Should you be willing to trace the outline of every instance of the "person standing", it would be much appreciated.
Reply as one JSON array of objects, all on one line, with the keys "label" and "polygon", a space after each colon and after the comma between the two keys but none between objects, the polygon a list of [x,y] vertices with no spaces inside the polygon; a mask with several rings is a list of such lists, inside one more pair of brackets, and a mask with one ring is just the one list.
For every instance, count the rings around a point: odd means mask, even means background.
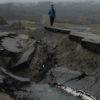
[{"label": "person standing", "polygon": [[56,16],[56,10],[54,9],[54,5],[51,5],[51,7],[48,12],[48,13],[50,20],[50,24],[52,27]]}]

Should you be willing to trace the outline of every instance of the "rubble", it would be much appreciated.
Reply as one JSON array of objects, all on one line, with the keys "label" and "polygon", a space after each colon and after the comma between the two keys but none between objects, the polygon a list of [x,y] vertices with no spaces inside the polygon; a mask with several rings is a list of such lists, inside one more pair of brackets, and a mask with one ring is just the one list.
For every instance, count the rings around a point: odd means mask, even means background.
[{"label": "rubble", "polygon": [[9,37],[5,38],[2,40],[2,47],[6,50],[10,52],[17,53],[18,53],[22,52],[23,48],[24,47],[18,48],[22,45],[18,44],[18,41],[16,41],[16,38],[7,38]]},{"label": "rubble", "polygon": [[23,67],[24,65],[24,69],[26,67],[28,67],[30,60],[34,57],[34,53],[36,48],[36,40],[31,40],[27,46],[26,45],[26,49],[25,47],[23,52],[24,53],[22,53],[20,58],[17,62],[13,68],[14,70],[17,66],[17,69],[19,67]]},{"label": "rubble", "polygon": [[[4,66],[0,67],[0,84],[1,92],[6,91],[4,92],[8,94],[11,96],[16,100],[24,99],[25,100],[58,100],[100,100],[100,92],[99,94],[100,88],[99,89],[100,80],[99,73],[100,69],[99,66],[100,58],[99,60],[99,55],[95,53],[94,52],[97,52],[96,49],[91,54],[91,52],[83,48],[86,48],[93,51],[93,50],[88,48],[100,45],[99,44],[99,35],[95,36],[94,34],[81,32],[70,33],[70,30],[52,27],[44,27],[45,29],[50,31],[45,31],[41,28],[40,30],[36,29],[29,29],[28,28],[29,32],[28,34],[16,33],[15,31],[11,34],[10,30],[9,32],[3,32],[0,37],[1,39],[0,51],[1,55],[5,60],[9,57],[8,63]],[[58,34],[52,33],[54,32],[58,33]],[[23,75],[20,74],[22,71]],[[60,33],[65,33],[63,34],[59,34]],[[26,69],[25,71],[24,73],[24,69]],[[26,86],[24,85],[29,84]],[[24,31],[19,31],[22,32]],[[51,31],[53,32],[48,32]],[[18,75],[13,75],[16,74]]]},{"label": "rubble", "polygon": [[[26,78],[22,78],[12,74],[11,73],[6,71],[4,68],[0,67],[0,71],[5,75],[8,77],[9,77],[15,80],[16,81],[18,81],[25,84],[26,83],[30,83],[30,79]],[[1,80],[3,76],[1,74]]]},{"label": "rubble", "polygon": [[[57,68],[55,68],[48,72],[50,73],[47,73],[46,78],[40,83],[44,84],[48,83],[53,86],[55,86],[65,91],[70,94],[74,95],[74,96],[82,98],[82,100],[99,100],[99,97],[98,99],[94,98],[98,96],[97,95],[96,93],[99,93],[100,89],[97,85],[98,85],[98,82],[96,81],[100,81],[100,78],[96,79],[95,77],[91,77],[87,76],[83,77],[80,75],[83,75],[79,72],[70,70],[68,68],[62,67],[63,68],[59,67]],[[82,92],[81,90],[85,91],[86,92]],[[94,86],[96,88],[94,89],[93,88]],[[80,76],[81,78],[81,79],[79,78]],[[93,90],[91,90],[92,88]],[[94,91],[95,90],[95,93]]]},{"label": "rubble", "polygon": [[69,30],[68,32],[68,29],[64,29],[52,27],[47,27],[45,26],[44,28],[49,31],[57,32],[64,33],[62,32],[67,33],[68,33],[69,37],[70,40],[75,41],[81,44],[83,47],[84,48],[88,49],[95,52],[100,53],[100,36],[89,32],[84,31],[86,32],[74,31],[73,30],[71,31]]}]

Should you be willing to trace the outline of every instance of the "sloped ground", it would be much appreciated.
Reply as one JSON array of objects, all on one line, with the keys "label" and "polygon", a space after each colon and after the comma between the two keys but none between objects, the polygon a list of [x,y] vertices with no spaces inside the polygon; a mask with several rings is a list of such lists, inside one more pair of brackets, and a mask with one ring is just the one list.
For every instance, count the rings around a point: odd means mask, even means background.
[{"label": "sloped ground", "polygon": [[[1,85],[3,81],[5,85],[3,90],[1,92],[5,91],[6,90],[9,95],[18,100],[24,99],[25,100],[51,100],[51,96],[53,100],[82,100],[83,96],[87,96],[91,98],[94,97],[93,99],[83,99],[84,100],[95,100],[94,98],[100,99],[100,95],[99,90],[100,92],[99,83],[100,83],[99,72],[100,72],[99,65],[100,60],[99,53],[95,53],[88,50],[82,48],[81,45],[68,39],[68,35],[59,33],[55,33],[47,31],[45,31],[42,29],[37,29],[39,30],[30,31],[30,35],[31,39],[27,40],[25,44],[23,45],[22,41],[20,41],[19,36],[19,34],[12,36],[7,36],[0,40],[9,40],[10,46],[1,43],[6,52],[1,51],[2,56],[0,57],[1,59],[0,65],[8,70],[8,66],[9,67],[9,71],[4,70],[0,67],[4,74],[0,74],[2,75],[1,80]],[[67,87],[73,88],[69,90],[75,90],[76,94],[72,95],[73,93],[68,93],[68,91],[63,92],[63,88],[67,90],[66,86]],[[28,85],[23,87],[20,87],[23,82],[25,86],[25,83],[30,82],[31,79],[31,84]],[[14,74],[19,75],[17,76],[10,73],[12,71]],[[73,97],[77,95],[78,95],[79,98]],[[33,41],[33,37],[38,40],[34,40]],[[22,76],[26,78],[22,78],[18,77],[19,76],[23,77]],[[84,91],[84,93],[79,91],[80,90]],[[16,65],[17,62],[21,62]],[[4,82],[3,79],[7,79]],[[90,95],[86,94],[89,93]],[[9,37],[10,39],[7,38]],[[6,44],[8,43],[7,41]],[[25,59],[20,59],[23,58]],[[61,89],[56,89],[59,88]]]},{"label": "sloped ground", "polygon": [[57,62],[59,62],[56,65],[56,67],[66,67],[70,69],[79,71],[87,73],[88,75],[99,76],[100,74],[100,67],[99,69],[100,62],[99,64],[100,60],[100,54],[98,53],[93,52],[88,50],[81,47],[81,45],[75,42],[71,41],[68,39],[68,35],[64,34],[52,33],[48,32],[50,33],[46,35],[47,36],[42,39],[43,43],[46,43],[48,46],[48,50],[52,50],[51,51],[55,49],[54,53],[56,53]]},{"label": "sloped ground", "polygon": [[[57,63],[55,63],[55,65],[51,68],[60,67],[59,69],[55,71],[55,69],[52,70],[45,75],[45,78],[42,84],[46,83],[51,84],[60,83],[60,84],[65,86],[66,87],[68,86],[78,91],[79,90],[85,91],[85,92],[90,94],[91,95],[90,97],[92,98],[91,96],[95,96],[93,98],[96,98],[98,100],[100,99],[100,95],[99,90],[100,92],[99,84],[100,80],[99,75],[100,77],[100,67],[99,69],[100,61],[100,54],[98,53],[93,52],[83,48],[81,45],[75,42],[71,41],[68,39],[68,35],[66,35],[58,33],[54,33],[46,31],[45,37],[42,39],[42,43],[47,45],[48,46],[48,50],[49,52],[53,52],[55,54],[55,58]],[[74,74],[77,72],[73,72],[67,71],[66,67],[67,68],[68,68],[75,71],[81,72],[81,74]],[[87,100],[92,100],[88,98]],[[84,98],[83,100],[85,100]]]},{"label": "sloped ground", "polygon": [[[100,99],[100,95],[99,91],[100,91],[99,85],[100,81],[99,74],[99,57],[100,57],[99,53],[95,53],[88,50],[82,48],[81,45],[68,39],[68,35],[59,33],[54,33],[46,31],[45,32],[44,37],[39,41],[38,42],[37,50],[35,56],[32,60],[30,64],[30,67],[25,72],[26,74],[23,73],[23,76],[28,77],[30,77],[33,82],[35,82],[36,83],[31,83],[28,87],[24,88],[19,92],[14,93],[19,96],[22,95],[24,99],[25,98],[30,98],[36,100],[42,100],[51,99],[52,96],[52,100],[57,100],[55,99],[61,100],[79,100],[98,100]],[[64,92],[60,91],[63,90],[65,91],[65,94],[62,96],[61,92],[62,93]],[[61,90],[55,88],[56,87],[60,88]],[[67,98],[64,97],[64,95],[66,95]],[[53,87],[49,87],[48,84],[51,86]],[[58,93],[59,95],[59,99],[58,98]],[[59,90],[60,94],[58,92]],[[55,96],[52,95],[54,94]]]},{"label": "sloped ground", "polygon": [[[20,32],[19,34],[17,30],[13,30],[11,26],[9,25],[7,26],[1,26],[2,30],[0,30],[0,92],[1,92],[0,96],[0,100],[12,100],[11,97],[13,98],[17,98],[15,97],[14,96],[14,91],[18,90],[22,85],[25,85],[30,83],[30,79],[26,78],[23,78],[15,75],[15,72],[21,69],[23,69],[28,66],[32,58],[33,58],[36,47],[36,40],[35,40],[31,37],[29,37],[29,36]],[[9,96],[7,95],[6,94],[6,93],[10,95]],[[9,32],[8,30],[9,28]],[[2,97],[1,95],[2,93]]]}]

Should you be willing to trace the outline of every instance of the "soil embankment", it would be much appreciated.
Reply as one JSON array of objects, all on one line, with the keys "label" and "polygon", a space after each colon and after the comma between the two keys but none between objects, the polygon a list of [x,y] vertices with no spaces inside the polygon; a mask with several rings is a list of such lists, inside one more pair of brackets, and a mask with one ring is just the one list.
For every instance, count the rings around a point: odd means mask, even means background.
[{"label": "soil embankment", "polygon": [[[3,89],[1,85],[1,90],[2,94],[4,92],[9,94],[13,98],[18,100],[22,99],[27,100],[51,100],[51,96],[53,100],[100,100],[100,96],[99,92],[100,90],[99,86],[100,80],[99,75],[100,77],[100,69],[99,67],[100,57],[99,53],[96,53],[92,51],[86,49],[81,46],[81,44],[74,41],[69,40],[69,35],[56,32],[45,31],[42,27],[41,29],[30,29],[28,35],[24,34],[20,34],[15,32],[8,32],[2,35],[1,36],[1,43],[2,47],[1,52],[2,56],[0,58],[1,60],[0,65],[3,67],[0,67],[1,79],[1,84],[4,88]],[[16,74],[18,76],[16,76],[12,74]],[[25,84],[29,84],[26,87]],[[10,42],[6,42],[6,40],[8,41]],[[65,92],[61,91],[64,90]],[[62,31],[65,32],[65,30]],[[24,87],[21,86],[24,85]],[[21,78],[24,77],[26,78]],[[85,99],[88,98],[90,99]]]},{"label": "soil embankment", "polygon": [[46,32],[45,35],[45,36],[42,40],[42,44],[45,44],[48,48],[47,52],[48,51],[54,53],[56,55],[57,63],[55,66],[58,67],[66,67],[70,69],[79,71],[84,72],[89,75],[98,76],[99,76],[100,72],[100,67],[99,69],[100,62],[99,64],[100,60],[100,56],[99,53],[96,53],[89,50],[83,48],[80,44],[75,42],[68,39],[68,35],[64,34],[54,33],[50,32]]}]

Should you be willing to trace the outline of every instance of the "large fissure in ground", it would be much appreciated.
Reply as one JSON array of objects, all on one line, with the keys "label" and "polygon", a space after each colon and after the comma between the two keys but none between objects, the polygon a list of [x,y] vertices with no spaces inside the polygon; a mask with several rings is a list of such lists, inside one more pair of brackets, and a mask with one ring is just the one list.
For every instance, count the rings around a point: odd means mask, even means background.
[{"label": "large fissure in ground", "polygon": [[[61,89],[66,89],[67,93],[69,90],[70,92],[70,88],[74,89],[76,94],[69,92],[70,93],[76,95],[82,99],[83,97],[83,100],[95,100],[96,97],[97,99],[98,100],[99,100],[100,97],[99,92],[100,89],[98,88],[99,86],[99,79],[100,81],[99,75],[100,70],[99,67],[100,58],[99,60],[100,55],[97,53],[92,52],[83,48],[80,44],[73,41],[71,41],[68,39],[68,35],[59,33],[54,33],[46,31],[45,32],[45,36],[42,38],[37,47],[37,51],[34,58],[32,60],[30,66],[26,75],[24,73],[23,75],[27,77],[31,77],[32,81],[38,83],[29,87],[33,88],[32,92],[34,91],[34,86],[41,88],[41,85],[39,87],[39,84],[49,84],[51,86],[55,87],[54,83],[55,84],[61,84]],[[78,100],[78,98],[76,99],[77,98],[72,99],[71,97],[71,100]],[[40,100],[44,100],[41,96],[41,98]],[[44,93],[44,90],[40,90]],[[40,98],[36,98],[35,100],[39,99]],[[68,91],[67,90],[66,86],[67,88],[68,86]],[[56,87],[60,87],[59,85]],[[37,93],[35,96],[37,97]],[[39,92],[38,89],[37,92]],[[68,98],[70,97],[68,96],[67,96]],[[94,91],[95,89],[95,93]],[[42,95],[42,93],[40,94]],[[70,100],[69,98],[68,100]],[[56,69],[57,68],[59,69]],[[72,71],[73,70],[75,71]],[[80,90],[82,91],[79,91]]]},{"label": "large fissure in ground", "polygon": [[[51,100],[50,96],[51,98],[52,96],[52,100],[82,100],[82,94],[90,97],[90,100],[95,100],[95,98],[100,99],[100,93],[99,95],[100,87],[99,89],[100,77],[99,79],[100,71],[99,65],[100,59],[100,55],[91,51],[84,49],[80,44],[70,40],[69,39],[67,34],[55,33],[47,31],[43,31],[43,29],[37,29],[39,30],[34,30],[32,33],[37,32],[36,36],[40,38],[35,39],[31,38],[34,34],[30,34],[30,38],[26,43],[24,48],[23,50],[23,45],[21,45],[22,42],[20,41],[20,46],[19,43],[18,36],[16,39],[17,42],[15,44],[19,46],[17,49],[17,54],[15,53],[17,55],[12,55],[12,50],[11,48],[7,47],[7,51],[5,52],[4,56],[0,56],[1,60],[0,64],[2,67],[0,68],[3,75],[1,80],[4,80],[3,89],[1,86],[1,92],[5,91],[7,93],[11,96],[16,100],[24,99],[25,100]],[[75,98],[75,97],[56,88],[54,87],[57,87],[64,90],[67,90],[66,86],[67,87],[73,88],[69,90],[75,90],[74,92],[79,94],[75,94],[79,98]],[[11,39],[6,38],[5,39],[6,42],[6,39],[10,41],[10,44],[13,40],[14,36],[11,37]],[[13,75],[8,73],[12,73],[20,77],[13,76]],[[23,51],[24,52],[19,53],[22,48]],[[7,71],[3,69],[1,68],[3,67],[8,70]],[[9,52],[6,52],[10,50],[11,56],[10,56]],[[14,51],[17,46],[16,46],[13,49]],[[25,84],[29,84],[26,87]],[[25,77],[26,78],[21,78],[21,77]],[[24,87],[21,86],[24,84]],[[78,91],[81,90],[83,91]]]}]

